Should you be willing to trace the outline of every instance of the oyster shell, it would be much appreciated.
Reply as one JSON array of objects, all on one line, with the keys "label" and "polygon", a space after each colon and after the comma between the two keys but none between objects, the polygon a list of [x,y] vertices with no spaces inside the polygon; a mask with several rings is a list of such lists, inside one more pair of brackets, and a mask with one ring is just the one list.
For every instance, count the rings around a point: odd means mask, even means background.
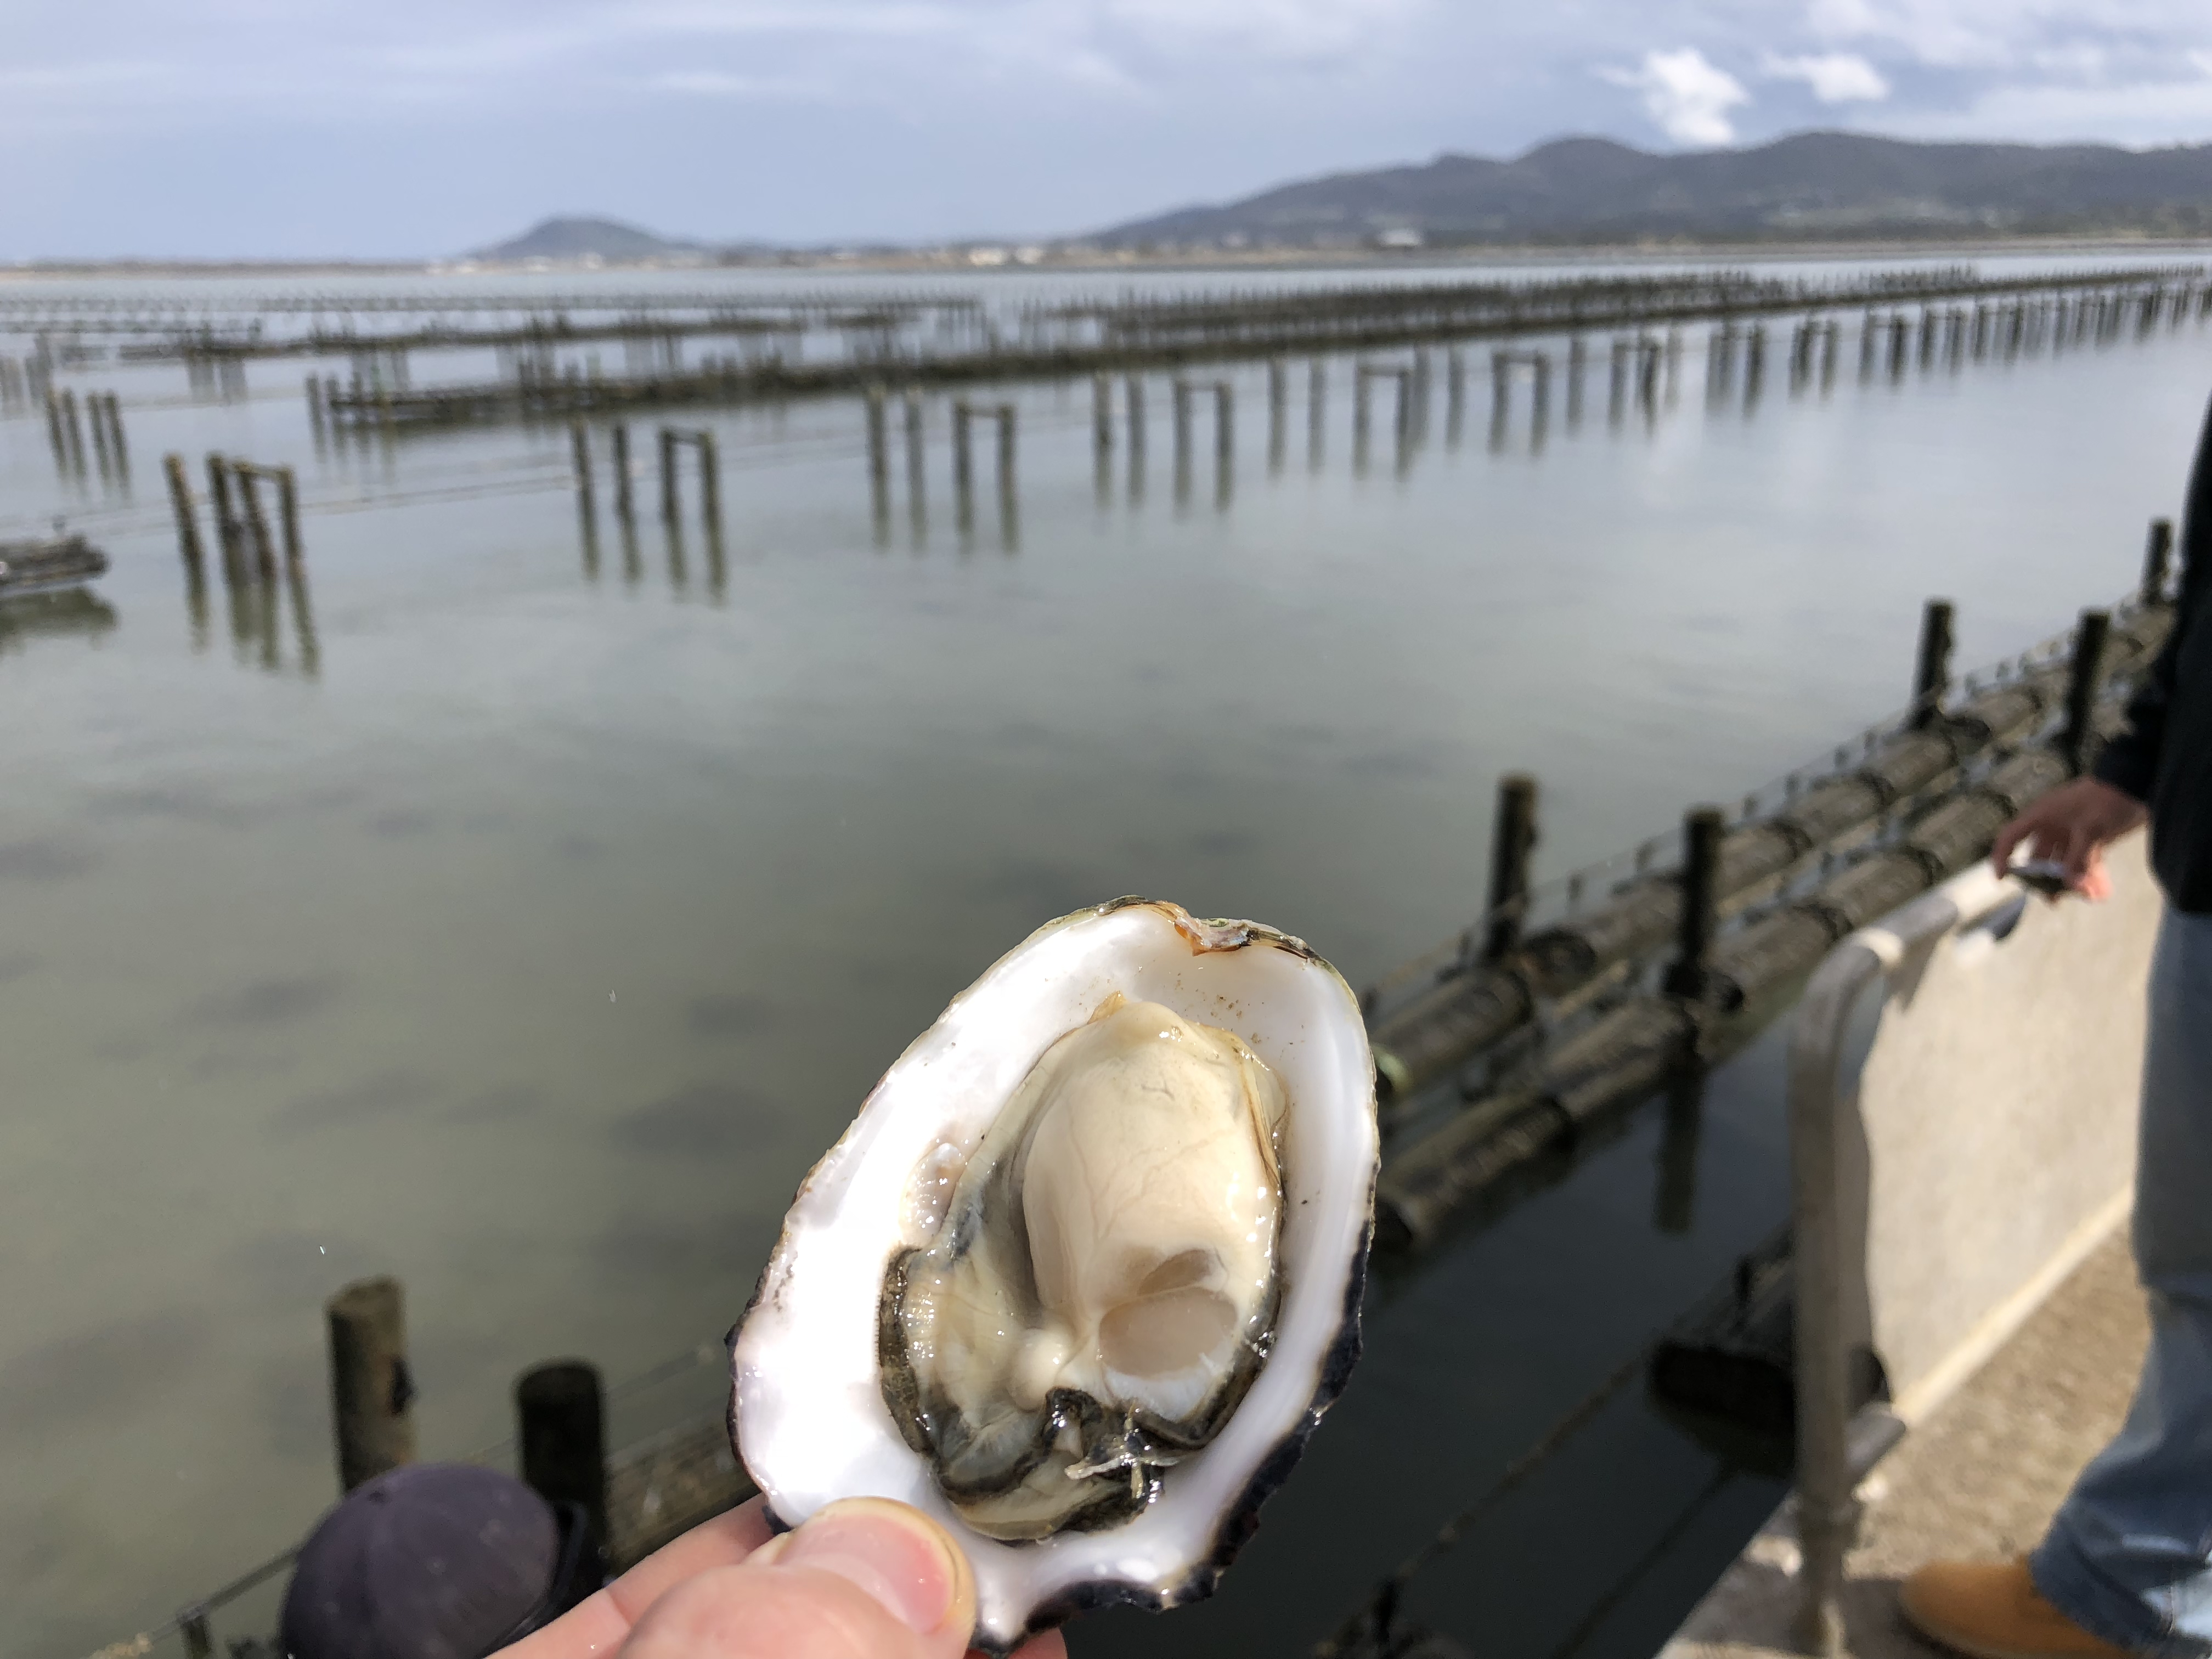
[{"label": "oyster shell", "polygon": [[1120,1602],[1163,1608],[1206,1595],[1254,1526],[1258,1505],[1282,1481],[1355,1360],[1377,1145],[1364,1021],[1342,979],[1299,941],[1246,922],[1200,922],[1171,904],[1127,899],[1051,922],[996,964],[897,1060],[803,1186],[732,1345],[734,1435],[739,1455],[783,1525],[848,1495],[894,1497],[931,1512],[961,1540],[976,1571],[979,1647],[1000,1653],[1083,1608]]}]

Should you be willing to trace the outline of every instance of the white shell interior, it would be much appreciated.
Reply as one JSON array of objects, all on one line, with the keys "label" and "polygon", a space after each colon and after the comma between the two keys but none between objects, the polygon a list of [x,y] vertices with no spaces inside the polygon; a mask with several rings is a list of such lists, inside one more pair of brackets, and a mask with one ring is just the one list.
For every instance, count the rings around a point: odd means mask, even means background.
[{"label": "white shell interior", "polygon": [[[1358,1002],[1333,969],[1242,923],[1210,929],[1171,904],[1142,903],[1073,915],[1040,929],[954,1001],[878,1082],[854,1123],[803,1185],[732,1352],[739,1452],[781,1520],[793,1526],[835,1498],[891,1497],[927,1511],[963,1540],[978,1582],[978,1642],[1004,1650],[1024,1633],[1034,1611],[1086,1584],[1125,1583],[1167,1605],[1180,1600],[1268,1454],[1303,1425],[1346,1315],[1346,1297],[1369,1224],[1377,1148],[1370,1054]],[[1169,1473],[1161,1498],[1135,1520],[1109,1530],[1008,1545],[969,1531],[936,1489],[926,1461],[906,1445],[881,1398],[875,1346],[883,1272],[896,1252],[927,1243],[932,1217],[913,1201],[921,1171],[956,1170],[1046,1048],[1117,992],[1237,1033],[1284,1082],[1289,1098],[1281,1257],[1285,1293],[1271,1358],[1217,1440]]]}]

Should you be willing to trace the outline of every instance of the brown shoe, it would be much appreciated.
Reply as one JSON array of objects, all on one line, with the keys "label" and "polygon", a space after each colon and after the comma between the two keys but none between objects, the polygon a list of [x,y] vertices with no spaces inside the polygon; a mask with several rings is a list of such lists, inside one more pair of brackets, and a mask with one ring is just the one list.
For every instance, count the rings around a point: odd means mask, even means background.
[{"label": "brown shoe", "polygon": [[2112,1645],[2081,1629],[2036,1589],[2025,1560],[2007,1564],[1936,1562],[1918,1569],[1899,1588],[1899,1607],[1909,1623],[1929,1639],[1974,1659],[2128,1659],[2128,1650]]}]

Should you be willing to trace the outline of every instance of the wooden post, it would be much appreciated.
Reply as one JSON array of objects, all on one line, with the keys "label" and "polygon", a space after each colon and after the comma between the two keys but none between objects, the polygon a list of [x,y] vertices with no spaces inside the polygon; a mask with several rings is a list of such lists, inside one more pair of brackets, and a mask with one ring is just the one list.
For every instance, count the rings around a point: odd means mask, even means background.
[{"label": "wooden post", "polygon": [[1309,465],[1318,466],[1322,458],[1325,437],[1327,374],[1325,364],[1318,358],[1310,363],[1308,382]]},{"label": "wooden post", "polygon": [[1916,665],[1911,724],[1921,730],[1939,723],[1942,717],[1942,702],[1950,685],[1949,665],[1954,644],[1954,608],[1950,601],[1931,599],[1925,605]]},{"label": "wooden post", "polygon": [[1268,459],[1271,470],[1282,466],[1286,447],[1288,366],[1279,359],[1269,361],[1267,366],[1268,410]]},{"label": "wooden post", "polygon": [[661,514],[665,522],[673,525],[678,518],[678,437],[673,428],[662,427],[659,433],[660,480]]},{"label": "wooden post", "polygon": [[61,422],[59,393],[49,384],[45,392],[45,404],[51,446],[58,465],[65,467],[67,464],[67,449]]},{"label": "wooden post", "polygon": [[326,423],[324,386],[320,376],[310,375],[306,378],[305,386],[306,400],[312,428],[319,437],[325,433]]},{"label": "wooden post", "polygon": [[997,429],[997,483],[1002,500],[1011,501],[1016,493],[1017,407],[1009,402],[1000,405],[996,409]]},{"label": "wooden post", "polygon": [[1355,456],[1363,462],[1369,448],[1371,428],[1371,394],[1372,372],[1370,365],[1363,362],[1354,365],[1353,436]]},{"label": "wooden post", "polygon": [[[1446,357],[1447,442],[1456,444],[1464,428],[1466,377],[1465,353],[1461,347],[1455,345],[1448,349]],[[1579,398],[1576,383],[1579,375],[1579,337],[1570,344],[1571,376],[1568,403],[1571,412],[1579,415]]]},{"label": "wooden post", "polygon": [[2161,604],[2166,600],[2174,529],[2172,520],[2160,517],[2150,521],[2140,598],[2144,605]]},{"label": "wooden post", "polygon": [[1130,374],[1125,378],[1125,411],[1133,476],[1145,450],[1146,404],[1144,382],[1140,375]]},{"label": "wooden post", "polygon": [[969,527],[973,517],[972,408],[964,399],[955,400],[952,409],[953,474],[957,518],[962,528]]},{"label": "wooden post", "polygon": [[285,556],[288,565],[295,568],[301,564],[303,556],[302,540],[300,527],[296,476],[293,467],[286,465],[276,470],[276,480],[279,494],[279,509]]},{"label": "wooden post", "polygon": [[2070,665],[2064,725],[2060,741],[2061,753],[2076,776],[2083,774],[2089,758],[2095,707],[2110,624],[2109,613],[2100,610],[2085,610],[2081,615]]},{"label": "wooden post", "polygon": [[710,532],[718,529],[720,519],[719,489],[719,460],[717,440],[712,429],[701,428],[694,434],[701,476],[702,523]]},{"label": "wooden post", "polygon": [[130,459],[121,414],[118,394],[110,392],[104,396],[108,422],[110,446],[114,463],[118,474],[127,478],[130,469]]},{"label": "wooden post", "polygon": [[1534,777],[1516,773],[1500,779],[1492,844],[1487,913],[1489,922],[1483,951],[1486,959],[1495,961],[1506,956],[1519,945],[1524,926],[1531,855],[1537,839],[1536,817],[1537,786]]},{"label": "wooden post", "polygon": [[1717,879],[1720,850],[1725,830],[1724,815],[1717,807],[1703,806],[1692,810],[1686,816],[1676,957],[1666,972],[1664,988],[1670,995],[1694,998],[1703,994],[1708,980],[1711,950],[1717,930]]},{"label": "wooden post", "polygon": [[1107,455],[1113,447],[1112,386],[1110,378],[1103,372],[1093,376],[1092,422],[1094,451],[1101,457]]},{"label": "wooden post", "polygon": [[607,1540],[605,1442],[603,1389],[598,1368],[586,1362],[572,1359],[540,1364],[522,1374],[515,1386],[520,1471],[525,1482],[550,1503],[578,1504],[587,1515],[595,1542],[604,1550]]},{"label": "wooden post", "polygon": [[889,511],[889,477],[887,409],[887,389],[880,384],[868,387],[866,395],[866,421],[872,502],[879,518]]},{"label": "wooden post", "polygon": [[69,453],[69,462],[72,470],[81,474],[85,469],[84,440],[76,392],[72,390],[64,390],[61,395],[63,428]]},{"label": "wooden post", "polygon": [[386,1277],[356,1282],[343,1288],[325,1304],[330,1334],[333,1411],[341,1491],[349,1492],[373,1477],[415,1460],[415,1434],[410,1410],[415,1392],[405,1355],[403,1291],[398,1280]]},{"label": "wooden post", "polygon": [[1174,459],[1178,477],[1188,474],[1191,463],[1191,387],[1188,382],[1179,377],[1171,381],[1171,402]]},{"label": "wooden post", "polygon": [[104,478],[113,470],[106,417],[105,400],[99,392],[87,394],[86,411],[91,433],[92,445],[97,465]]},{"label": "wooden post", "polygon": [[260,470],[246,464],[234,462],[232,467],[234,482],[241,500],[246,521],[251,531],[258,572],[264,580],[273,584],[276,574],[274,543],[258,492]]},{"label": "wooden post", "polygon": [[578,507],[580,513],[588,518],[594,513],[594,494],[588,429],[585,422],[579,419],[571,422],[572,457]]},{"label": "wooden post", "polygon": [[230,490],[228,461],[221,453],[210,453],[206,460],[212,514],[219,542],[226,554],[227,568],[237,538],[238,523],[234,511]]},{"label": "wooden post", "polygon": [[1214,389],[1217,467],[1221,473],[1225,474],[1233,467],[1235,449],[1234,408],[1234,387],[1229,381],[1224,380],[1216,383]]},{"label": "wooden post", "polygon": [[918,520],[922,514],[925,499],[925,410],[922,393],[916,388],[908,388],[903,395],[904,431],[910,513]]},{"label": "wooden post", "polygon": [[609,430],[611,460],[614,479],[616,511],[619,518],[626,523],[634,518],[634,499],[629,432],[626,424],[616,423]]},{"label": "wooden post", "polygon": [[196,571],[202,566],[203,552],[185,463],[181,456],[172,453],[164,457],[164,467],[170,498],[177,524],[180,552],[186,564]]}]

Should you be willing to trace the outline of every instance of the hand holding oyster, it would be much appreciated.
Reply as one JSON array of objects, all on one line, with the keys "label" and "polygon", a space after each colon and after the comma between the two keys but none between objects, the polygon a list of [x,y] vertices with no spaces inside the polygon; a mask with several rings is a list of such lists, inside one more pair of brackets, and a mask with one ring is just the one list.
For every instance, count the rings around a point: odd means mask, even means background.
[{"label": "hand holding oyster", "polygon": [[733,1424],[739,1455],[785,1525],[843,1496],[888,1496],[924,1508],[961,1540],[977,1576],[977,1645],[999,1653],[1084,1608],[1122,1602],[1162,1608],[1205,1596],[1242,1543],[1355,1361],[1377,1145],[1364,1022],[1340,977],[1299,941],[1246,922],[1200,922],[1174,905],[1126,899],[1050,923],[988,970],[887,1072],[845,1135],[806,1179],[733,1344]]}]

